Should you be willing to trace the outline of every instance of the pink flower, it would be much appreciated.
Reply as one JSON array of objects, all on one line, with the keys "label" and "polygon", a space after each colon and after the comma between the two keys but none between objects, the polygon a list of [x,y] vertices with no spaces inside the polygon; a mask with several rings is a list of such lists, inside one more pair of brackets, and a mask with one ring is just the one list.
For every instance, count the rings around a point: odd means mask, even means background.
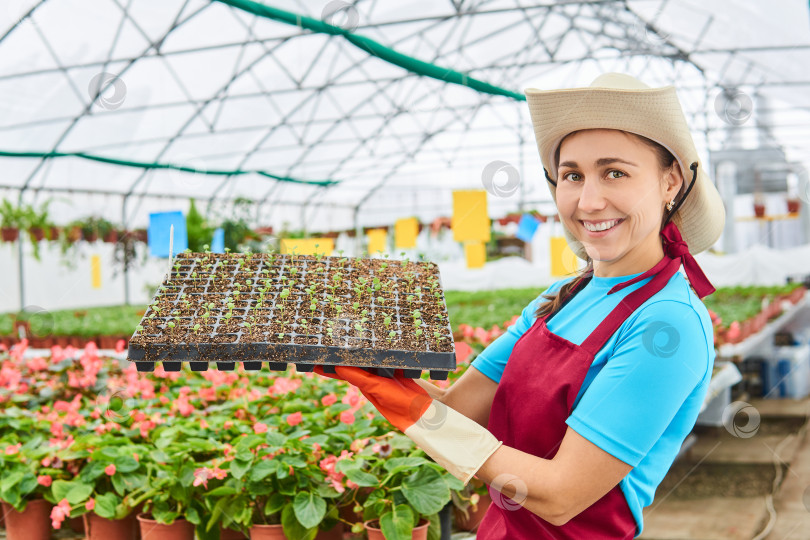
[{"label": "pink flower", "polygon": [[95,506],[95,502],[94,498],[90,498],[85,505],[85,508],[89,511],[93,510]]},{"label": "pink flower", "polygon": [[109,464],[105,469],[105,473],[109,476],[113,476],[116,472],[116,466],[113,464]]},{"label": "pink flower", "polygon": [[39,475],[37,478],[37,483],[45,487],[50,487],[52,483],[52,478],[48,475]]},{"label": "pink flower", "polygon": [[61,525],[65,518],[70,516],[71,509],[70,505],[67,499],[63,499],[57,504],[59,505],[54,506],[51,512],[52,525],[54,529],[60,529]]},{"label": "pink flower", "polygon": [[120,353],[123,352],[126,346],[126,343],[124,339],[120,339],[116,341],[115,349],[116,353]]},{"label": "pink flower", "polygon": [[223,425],[224,429],[229,429],[233,426],[233,422],[230,420],[226,420]]},{"label": "pink flower", "polygon": [[348,411],[343,411],[340,415],[340,421],[346,424],[352,424],[355,422],[355,418],[354,414],[350,411],[346,410]]},{"label": "pink flower", "polygon": [[202,484],[206,490],[207,488],[208,472],[206,468],[197,468],[194,473],[194,477],[193,486],[196,487]]},{"label": "pink flower", "polygon": [[334,393],[330,393],[325,396],[321,399],[321,402],[324,407],[328,407],[337,402],[337,397]]},{"label": "pink flower", "polygon": [[353,452],[359,452],[369,443],[369,438],[362,439],[356,439],[351,443],[350,448]]},{"label": "pink flower", "polygon": [[303,417],[301,412],[297,412],[291,414],[287,416],[287,422],[290,426],[294,426],[299,424],[303,421]]},{"label": "pink flower", "polygon": [[6,447],[5,452],[6,455],[14,455],[18,453],[22,445],[21,443],[17,443],[16,445],[10,445]]},{"label": "pink flower", "polygon": [[265,423],[258,422],[253,425],[253,429],[255,434],[260,434],[265,433],[268,431],[268,427]]}]

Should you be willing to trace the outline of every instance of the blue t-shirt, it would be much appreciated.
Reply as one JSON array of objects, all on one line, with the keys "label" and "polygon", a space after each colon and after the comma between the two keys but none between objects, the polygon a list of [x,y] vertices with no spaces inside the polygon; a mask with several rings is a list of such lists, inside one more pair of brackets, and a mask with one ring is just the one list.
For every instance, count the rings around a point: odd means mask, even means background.
[{"label": "blue t-shirt", "polygon": [[[715,356],[713,329],[708,310],[690,287],[683,274],[678,271],[661,290],[636,309],[611,337],[595,357],[576,399],[573,412],[565,422],[579,434],[608,453],[634,467],[619,483],[637,523],[637,535],[643,531],[642,509],[652,502],[656,489],[671,466],[685,438],[693,428],[708,389]],[[616,277],[593,277],[547,324],[551,332],[580,346],[626,295],[649,282],[648,278],[609,295],[608,291],[614,286],[642,273]],[[571,277],[556,282],[527,306],[513,325],[478,356],[471,365],[498,383],[517,339],[535,322],[534,312],[544,301],[542,294],[555,294]]]}]

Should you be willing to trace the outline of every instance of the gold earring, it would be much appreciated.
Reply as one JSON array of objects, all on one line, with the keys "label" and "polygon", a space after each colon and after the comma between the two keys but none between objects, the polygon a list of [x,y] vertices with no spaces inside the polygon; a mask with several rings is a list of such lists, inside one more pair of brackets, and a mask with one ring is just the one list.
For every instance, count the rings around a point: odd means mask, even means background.
[{"label": "gold earring", "polygon": [[674,205],[674,200],[669,202],[666,205],[667,211],[672,211],[672,209]]}]

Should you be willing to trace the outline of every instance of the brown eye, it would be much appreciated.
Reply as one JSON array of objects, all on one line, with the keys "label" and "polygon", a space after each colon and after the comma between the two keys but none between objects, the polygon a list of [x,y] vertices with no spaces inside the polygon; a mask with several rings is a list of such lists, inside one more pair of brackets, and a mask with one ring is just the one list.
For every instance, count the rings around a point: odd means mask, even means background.
[{"label": "brown eye", "polygon": [[612,170],[608,172],[609,175],[613,173],[620,173],[618,174],[622,175],[618,177],[612,176],[611,177],[611,178],[616,179],[620,178],[622,176],[623,176],[627,176],[622,171],[616,170]]},{"label": "brown eye", "polygon": [[[576,173],[572,172],[564,175],[563,174],[563,179],[569,180],[574,182],[578,181],[579,177],[580,176]],[[577,177],[577,179],[568,178],[572,175]]]}]

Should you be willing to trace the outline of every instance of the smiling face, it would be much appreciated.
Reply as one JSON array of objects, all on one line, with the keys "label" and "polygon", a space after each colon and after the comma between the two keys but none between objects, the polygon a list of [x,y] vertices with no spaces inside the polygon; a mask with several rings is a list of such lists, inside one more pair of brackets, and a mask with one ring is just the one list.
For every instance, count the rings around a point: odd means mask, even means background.
[{"label": "smiling face", "polygon": [[556,195],[558,211],[562,222],[583,245],[594,265],[594,275],[601,277],[622,276],[646,271],[660,261],[664,254],[660,234],[666,203],[675,198],[684,181],[676,161],[672,167],[663,168],[658,155],[654,149],[634,135],[611,129],[591,129],[573,133],[566,137],[560,145]]}]

